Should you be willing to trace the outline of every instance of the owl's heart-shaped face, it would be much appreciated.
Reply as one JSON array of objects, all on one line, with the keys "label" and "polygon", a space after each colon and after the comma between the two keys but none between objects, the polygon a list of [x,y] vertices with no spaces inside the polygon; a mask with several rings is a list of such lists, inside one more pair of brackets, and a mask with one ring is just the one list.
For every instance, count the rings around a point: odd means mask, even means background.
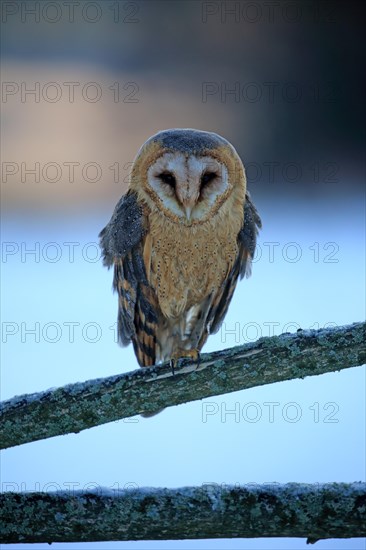
[{"label": "owl's heart-shaped face", "polygon": [[226,166],[213,157],[209,156],[186,155],[180,152],[168,153],[162,154],[149,168],[147,174],[147,190],[152,198],[164,212],[178,218],[183,223],[187,225],[202,222],[209,217],[218,200],[230,190],[231,186]]}]

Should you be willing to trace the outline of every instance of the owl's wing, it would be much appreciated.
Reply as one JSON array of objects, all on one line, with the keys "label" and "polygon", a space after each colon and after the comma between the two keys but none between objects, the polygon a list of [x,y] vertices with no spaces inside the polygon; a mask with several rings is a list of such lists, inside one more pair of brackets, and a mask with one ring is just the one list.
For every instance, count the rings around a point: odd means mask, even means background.
[{"label": "owl's wing", "polygon": [[132,192],[127,192],[116,205],[114,212],[110,221],[100,233],[100,244],[102,251],[104,265],[110,267],[114,265],[113,289],[118,292],[119,301],[118,314],[118,340],[124,346],[128,345],[132,340],[137,358],[141,366],[154,365],[155,359],[157,312],[157,302],[155,294],[148,282],[144,260],[144,246],[147,230],[147,220],[142,208],[138,203],[136,194]]},{"label": "owl's wing", "polygon": [[246,198],[244,206],[244,212],[243,225],[238,235],[239,251],[238,259],[239,263],[239,268],[240,280],[245,276],[248,277],[251,275],[251,264],[254,256],[259,229],[261,229],[262,225],[261,219],[256,208],[251,200],[248,190],[246,193]]},{"label": "owl's wing", "polygon": [[[207,318],[207,324],[210,333],[214,333],[218,331],[226,314],[236,286],[238,278],[242,279],[245,274],[248,278],[251,273],[251,264],[255,251],[258,232],[262,225],[259,215],[251,199],[249,192],[247,191],[244,205],[243,218],[243,224],[238,236],[238,255],[231,271],[218,292],[213,298]],[[202,334],[202,344],[203,345],[208,335]]]}]

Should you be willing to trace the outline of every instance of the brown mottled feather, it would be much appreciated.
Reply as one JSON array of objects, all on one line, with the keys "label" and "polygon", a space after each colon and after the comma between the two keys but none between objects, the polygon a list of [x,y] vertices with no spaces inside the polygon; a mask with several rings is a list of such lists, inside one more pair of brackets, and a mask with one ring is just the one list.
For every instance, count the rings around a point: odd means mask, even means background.
[{"label": "brown mottled feather", "polygon": [[[241,279],[245,274],[248,278],[251,272],[251,262],[253,258],[255,250],[258,231],[261,227],[261,221],[257,211],[251,200],[249,192],[247,192],[244,207],[244,215],[243,224],[238,236],[238,252],[236,260],[232,269],[229,275],[216,295],[211,305],[211,310],[208,316],[209,332],[214,333],[218,331],[226,314],[232,298],[240,274]],[[202,344],[202,346],[207,339],[207,335]]]},{"label": "brown mottled feather", "polygon": [[128,192],[118,203],[111,221],[100,233],[101,245],[105,264],[109,266],[114,265],[114,277],[113,286],[118,295],[118,334],[119,342],[123,345],[128,345],[132,340],[137,358],[140,366],[153,365],[156,361],[156,335],[158,320],[158,308],[155,293],[149,285],[145,268],[146,254],[143,258],[144,245],[147,225],[143,209],[138,205],[135,193]]},{"label": "brown mottled feather", "polygon": [[156,364],[156,345],[157,317],[158,305],[156,300],[156,296],[152,288],[146,285],[139,285],[138,290],[138,298],[136,302],[134,323],[135,325],[135,333],[132,339],[136,355],[141,366],[150,366]]}]

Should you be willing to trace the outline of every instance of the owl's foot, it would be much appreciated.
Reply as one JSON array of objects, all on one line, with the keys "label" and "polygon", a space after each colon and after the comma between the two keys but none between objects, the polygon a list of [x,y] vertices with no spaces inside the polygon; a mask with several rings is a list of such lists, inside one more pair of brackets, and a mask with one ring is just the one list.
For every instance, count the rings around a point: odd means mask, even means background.
[{"label": "owl's foot", "polygon": [[182,359],[190,358],[193,362],[197,362],[198,365],[200,358],[200,354],[199,350],[194,348],[195,349],[187,350],[179,349],[175,351],[170,360],[170,364],[172,371],[173,376],[175,373],[175,367],[180,363],[178,362]]}]

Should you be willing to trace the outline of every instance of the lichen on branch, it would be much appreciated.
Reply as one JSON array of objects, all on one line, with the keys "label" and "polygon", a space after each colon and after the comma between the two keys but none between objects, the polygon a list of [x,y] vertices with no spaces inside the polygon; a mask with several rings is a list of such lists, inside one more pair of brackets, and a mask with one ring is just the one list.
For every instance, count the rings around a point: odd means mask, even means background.
[{"label": "lichen on branch", "polygon": [[322,374],[361,365],[366,362],[366,323],[355,323],[348,326],[317,330],[300,330],[293,334],[286,333],[279,336],[261,338],[256,342],[208,354],[202,354],[199,364],[183,359],[173,372],[169,364],[146,368],[102,379],[92,380],[34,394],[18,396],[2,403],[0,410],[1,426],[0,430],[1,448],[6,448],[55,436],[72,433],[142,413],[150,413],[159,409],[209,397],[272,383]]}]

